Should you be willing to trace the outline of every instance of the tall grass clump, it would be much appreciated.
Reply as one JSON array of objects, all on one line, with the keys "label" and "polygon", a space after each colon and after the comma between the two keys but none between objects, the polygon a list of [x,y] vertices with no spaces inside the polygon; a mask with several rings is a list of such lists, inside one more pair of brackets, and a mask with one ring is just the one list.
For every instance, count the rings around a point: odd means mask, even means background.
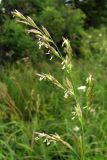
[{"label": "tall grass clump", "polygon": [[[35,34],[36,37],[38,41],[39,48],[43,47],[50,58],[50,60],[51,60],[55,59],[55,57],[59,59],[61,71],[64,75],[64,80],[58,80],[56,77],[49,73],[36,73],[36,74],[39,78],[40,81],[45,80],[43,81],[48,81],[59,88],[62,92],[62,99],[69,99],[70,102],[71,100],[71,108],[69,113],[70,119],[70,120],[69,124],[66,120],[67,125],[66,125],[68,128],[64,130],[68,130],[67,133],[65,132],[64,136],[59,135],[59,133],[49,133],[43,132],[36,130],[33,133],[33,139],[32,143],[39,143],[36,141],[40,140],[40,144],[42,143],[41,141],[43,138],[43,142],[49,145],[53,142],[52,146],[53,145],[56,146],[56,142],[62,144],[64,148],[65,146],[65,151],[63,154],[63,158],[61,159],[76,160],[89,160],[89,158],[94,159],[95,155],[97,154],[102,155],[103,153],[103,148],[102,146],[102,151],[99,145],[100,144],[96,142],[96,137],[88,130],[89,126],[93,125],[93,121],[95,121],[96,115],[96,111],[93,105],[93,92],[94,82],[93,75],[89,74],[86,79],[82,85],[77,85],[74,80],[72,74],[73,70],[75,71],[74,67],[73,66],[73,53],[70,41],[68,39],[64,38],[63,39],[62,47],[63,47],[65,56],[61,56],[63,55],[58,48],[56,44],[53,40],[51,36],[45,27],[42,26],[41,28],[37,26],[35,22],[29,17],[26,17],[22,15],[19,11],[15,10],[12,14],[16,17],[17,21],[27,25],[29,26],[27,32]],[[99,133],[99,137],[101,136]]]}]

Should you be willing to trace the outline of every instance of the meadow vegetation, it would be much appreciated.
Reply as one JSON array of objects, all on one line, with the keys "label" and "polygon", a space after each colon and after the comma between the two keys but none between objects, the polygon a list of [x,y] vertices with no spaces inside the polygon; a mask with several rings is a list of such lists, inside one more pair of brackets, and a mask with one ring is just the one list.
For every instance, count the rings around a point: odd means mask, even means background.
[{"label": "meadow vegetation", "polygon": [[[107,54],[107,37],[106,22],[104,8],[106,2],[102,3],[102,11],[101,8],[96,9],[97,12],[101,11],[101,16],[90,19],[90,14],[93,15],[91,6],[98,7],[97,1],[94,5],[91,1],[86,5],[90,6],[90,13],[86,13],[85,4],[79,2],[75,2],[75,6],[66,8],[63,4],[63,1],[57,2],[54,0],[50,0],[42,2],[32,0],[26,1],[25,6],[13,0],[9,0],[7,4],[5,2],[0,4],[1,10],[1,21],[2,19],[1,29],[2,33],[0,39],[1,43],[0,62],[1,62],[0,69],[0,160],[107,160],[107,86],[107,66],[106,62]],[[12,13],[14,19],[9,15],[13,8],[16,8],[23,11],[24,15],[15,9]],[[3,13],[3,7],[5,7],[7,13]],[[99,26],[99,27],[93,22],[94,18]],[[99,19],[103,16],[103,18],[100,25]],[[32,19],[30,17],[25,15],[30,15]]]}]

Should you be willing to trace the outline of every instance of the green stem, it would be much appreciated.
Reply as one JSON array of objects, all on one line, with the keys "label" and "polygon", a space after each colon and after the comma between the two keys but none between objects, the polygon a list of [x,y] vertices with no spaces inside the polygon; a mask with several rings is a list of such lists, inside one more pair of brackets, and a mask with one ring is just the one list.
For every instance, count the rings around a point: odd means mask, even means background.
[{"label": "green stem", "polygon": [[81,132],[82,130],[81,139],[81,159],[79,160],[85,160],[84,145],[84,131],[83,120],[82,118],[81,125]]},{"label": "green stem", "polygon": [[[84,126],[83,122],[84,124],[83,119],[83,114],[82,117],[79,117],[78,115],[78,119],[80,123],[81,127],[81,133],[82,131],[81,136],[80,145],[81,149],[80,154],[80,160],[85,160],[85,156],[84,147]],[[77,108],[79,104],[80,110],[81,108],[80,103],[76,94],[75,86],[73,82],[74,82],[72,77],[71,76],[70,71],[69,74],[71,80],[73,93],[74,93],[74,98],[76,105]],[[81,112],[82,112],[82,111],[81,110]]]}]

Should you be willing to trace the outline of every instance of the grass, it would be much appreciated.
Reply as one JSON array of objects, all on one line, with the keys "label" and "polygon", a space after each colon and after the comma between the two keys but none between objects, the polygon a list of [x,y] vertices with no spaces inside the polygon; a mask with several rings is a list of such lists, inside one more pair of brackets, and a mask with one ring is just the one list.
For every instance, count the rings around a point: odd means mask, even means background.
[{"label": "grass", "polygon": [[[40,64],[40,70],[48,72],[45,74],[37,74],[37,72],[30,62],[24,63],[19,62],[14,66],[5,68],[1,68],[0,81],[0,159],[5,160],[27,160],[25,159],[34,160],[98,160],[107,160],[107,145],[106,140],[107,126],[106,89],[106,77],[103,63],[98,60],[101,58],[97,57],[95,62],[94,58],[90,58],[90,60],[76,60],[69,57],[72,51],[69,40],[63,39],[66,51],[66,57],[62,57],[56,45],[55,45],[46,29],[42,27],[41,31],[32,20],[24,17],[19,12],[15,12],[16,16],[21,17],[34,28],[36,28],[36,33],[38,36],[38,29],[40,34],[44,33],[45,39],[42,39],[42,45],[46,46],[47,43],[52,52],[53,56],[57,56],[60,60],[51,64],[50,68],[48,64]],[[60,69],[61,62],[62,60],[64,70]],[[52,43],[52,49],[50,43],[44,42],[47,40]],[[84,86],[88,87],[84,93]],[[44,80],[49,80],[41,82],[37,79]],[[88,83],[85,81],[88,76]],[[39,41],[39,45],[41,45],[41,41]],[[31,31],[35,32],[35,30],[29,30]],[[94,75],[94,82],[92,75]],[[68,61],[71,58],[71,62]],[[55,84],[58,87],[54,87]]]},{"label": "grass", "polygon": [[[58,133],[61,137],[72,145],[76,151],[78,150],[77,146],[74,144],[75,140],[77,145],[77,140],[75,136],[79,134],[74,127],[79,126],[78,119],[71,120],[72,116],[72,112],[74,101],[69,98],[65,99],[63,93],[48,82],[40,82],[35,75],[35,71],[32,67],[28,70],[27,66],[22,64],[22,68],[21,65],[1,70],[0,81],[7,87],[9,95],[14,102],[17,107],[22,112],[22,118],[10,110],[9,109],[5,99],[0,99],[0,123],[1,121],[0,130],[0,135],[1,139],[0,148],[0,158],[5,160],[20,159],[27,159],[28,156],[30,160],[37,159],[45,159],[49,160],[54,159],[76,159],[76,155],[74,154],[59,142],[52,143],[48,146],[42,142],[44,140],[35,141],[33,143],[32,137],[34,132],[44,132],[50,134]],[[88,123],[85,127],[85,144],[87,148],[87,160],[94,159],[92,160],[102,159],[100,160],[106,159],[106,138],[107,125],[106,101],[106,95],[101,95],[101,93],[105,93],[103,90],[107,82],[102,82],[101,76],[99,82],[99,77],[100,71],[97,70],[95,73],[96,79],[94,93],[93,109],[95,109],[95,114],[93,110],[92,114],[88,115],[89,120],[91,120],[91,123]],[[75,71],[71,73],[75,79],[75,85],[80,84],[84,84],[85,78],[88,73],[89,62],[87,62],[83,66],[82,61],[75,69]],[[30,101],[32,102],[31,95],[32,87],[35,92],[34,102],[29,105],[29,108],[26,108],[26,104]],[[51,70],[56,73],[56,76],[60,75],[59,70],[54,71],[55,65],[53,65]],[[78,96],[82,97],[82,102],[84,105],[84,92]],[[32,114],[32,117],[29,117],[29,111],[31,114],[32,108],[35,108]],[[102,102],[100,99],[97,95],[101,96]],[[64,79],[64,73],[61,78]],[[83,72],[84,66],[85,65],[84,74]],[[24,79],[26,79],[26,83],[24,83]],[[74,77],[76,74],[78,78]],[[18,84],[14,82],[17,80]],[[100,94],[98,93],[101,88]],[[82,73],[85,76],[81,76]],[[102,108],[100,107],[103,103]],[[25,95],[25,91],[27,92]],[[22,100],[25,99],[25,101]]]}]

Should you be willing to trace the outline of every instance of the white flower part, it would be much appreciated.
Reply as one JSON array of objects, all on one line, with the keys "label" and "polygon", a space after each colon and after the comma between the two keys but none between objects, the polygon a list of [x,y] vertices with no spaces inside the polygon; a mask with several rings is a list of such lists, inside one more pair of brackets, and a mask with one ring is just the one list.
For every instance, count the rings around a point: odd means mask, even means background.
[{"label": "white flower part", "polygon": [[75,115],[76,115],[76,112],[73,111],[72,114]]},{"label": "white flower part", "polygon": [[4,14],[5,12],[5,8],[3,6],[2,11]]},{"label": "white flower part", "polygon": [[93,79],[91,73],[88,78],[86,80],[87,83],[91,82],[92,80]]},{"label": "white flower part", "polygon": [[65,68],[65,65],[63,65],[62,70],[66,69]]},{"label": "white flower part", "polygon": [[62,64],[62,68],[60,69],[64,70],[65,68],[65,61],[62,61],[61,66]]},{"label": "white flower part", "polygon": [[41,82],[44,78],[45,77],[40,77],[39,79]]},{"label": "white flower part", "polygon": [[47,141],[47,146],[50,145],[50,141]]},{"label": "white flower part", "polygon": [[63,47],[65,43],[65,41],[63,41],[62,46]]},{"label": "white flower part", "polygon": [[43,43],[45,42],[40,41],[42,40],[40,38],[38,42],[37,42],[39,46],[39,49],[46,44]]},{"label": "white flower part", "polygon": [[63,65],[65,62],[66,61],[62,61],[61,65]]},{"label": "white flower part", "polygon": [[90,35],[87,37],[90,39],[93,37]]},{"label": "white flower part", "polygon": [[37,141],[41,138],[38,137],[36,137],[35,140]]},{"label": "white flower part", "polygon": [[44,139],[43,143],[46,143],[47,139]]},{"label": "white flower part", "polygon": [[68,98],[68,94],[69,93],[65,92],[64,98]]},{"label": "white flower part", "polygon": [[41,43],[37,43],[39,44],[39,49],[41,49],[42,44]]},{"label": "white flower part", "polygon": [[75,118],[75,116],[70,119],[74,120]]},{"label": "white flower part", "polygon": [[101,34],[100,32],[99,37],[102,37],[102,33]]},{"label": "white flower part", "polygon": [[40,138],[45,137],[45,134],[43,133],[38,133],[38,137]]},{"label": "white flower part", "polygon": [[84,92],[86,91],[86,86],[81,86],[76,89],[81,90]]},{"label": "white flower part", "polygon": [[48,49],[48,45],[46,44],[44,44],[47,49]]},{"label": "white flower part", "polygon": [[46,78],[45,77],[45,76],[41,74],[36,74],[39,76],[39,80],[41,81]]},{"label": "white flower part", "polygon": [[49,55],[50,54],[50,50],[45,54]]},{"label": "white flower part", "polygon": [[82,108],[85,109],[88,107],[86,106],[84,107]]},{"label": "white flower part", "polygon": [[50,60],[54,59],[53,58],[53,56],[51,56]]},{"label": "white flower part", "polygon": [[76,132],[79,132],[80,128],[77,126],[76,126],[72,129]]}]

